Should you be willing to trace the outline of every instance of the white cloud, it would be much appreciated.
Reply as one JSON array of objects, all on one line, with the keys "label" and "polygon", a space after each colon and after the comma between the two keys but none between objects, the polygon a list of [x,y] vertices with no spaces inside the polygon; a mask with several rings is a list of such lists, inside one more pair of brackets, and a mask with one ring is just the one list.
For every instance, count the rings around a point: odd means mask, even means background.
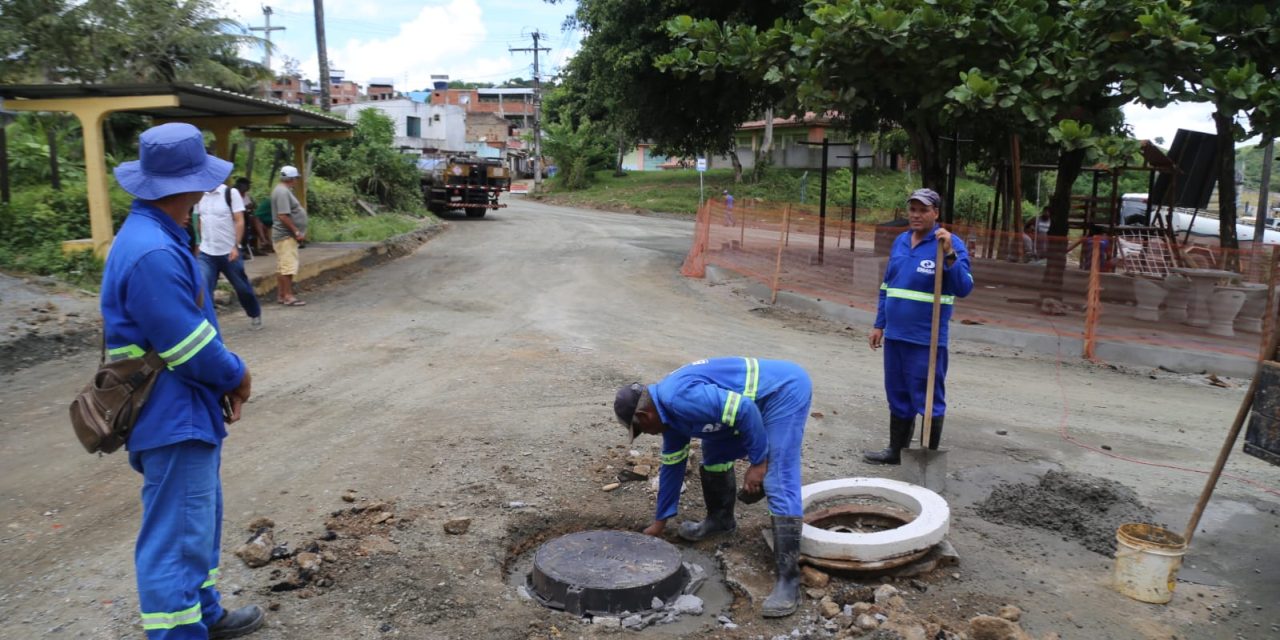
[{"label": "white cloud", "polygon": [[1203,103],[1176,103],[1161,109],[1152,109],[1131,103],[1122,107],[1126,121],[1132,128],[1134,137],[1141,139],[1150,139],[1163,138],[1165,145],[1171,144],[1178,128],[1215,134],[1215,127],[1211,117],[1214,110],[1211,104]]}]

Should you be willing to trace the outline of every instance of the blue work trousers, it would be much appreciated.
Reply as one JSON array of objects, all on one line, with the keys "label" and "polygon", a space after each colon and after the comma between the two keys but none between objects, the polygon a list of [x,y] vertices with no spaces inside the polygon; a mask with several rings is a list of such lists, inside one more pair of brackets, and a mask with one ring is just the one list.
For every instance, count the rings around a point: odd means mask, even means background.
[{"label": "blue work trousers", "polygon": [[[924,416],[929,358],[929,346],[897,340],[885,339],[883,343],[884,381],[890,412],[896,418],[914,420],[916,416]],[[932,412],[934,417],[946,415],[945,382],[948,360],[947,349],[940,345],[938,349]]]},{"label": "blue work trousers", "polygon": [[[782,391],[761,407],[762,418],[768,443],[768,466],[764,482],[770,513],[776,516],[803,517],[801,497],[801,453],[803,437],[812,397],[812,386],[807,374],[797,368],[799,374]],[[741,438],[703,440],[703,464],[708,467],[726,464],[748,455]]]},{"label": "blue work trousers", "polygon": [[220,274],[224,275],[231,284],[242,307],[250,318],[258,318],[261,314],[261,307],[251,284],[245,273],[243,259],[238,257],[235,261],[229,260],[229,255],[219,256],[213,256],[200,252],[198,262],[209,295],[213,295]]},{"label": "blue work trousers", "polygon": [[170,445],[128,454],[131,466],[143,475],[142,498],[142,523],[135,549],[135,564],[143,627],[149,640],[208,640],[208,630],[224,613],[216,585],[218,570],[223,505],[220,478],[220,447],[201,441],[189,440]]}]

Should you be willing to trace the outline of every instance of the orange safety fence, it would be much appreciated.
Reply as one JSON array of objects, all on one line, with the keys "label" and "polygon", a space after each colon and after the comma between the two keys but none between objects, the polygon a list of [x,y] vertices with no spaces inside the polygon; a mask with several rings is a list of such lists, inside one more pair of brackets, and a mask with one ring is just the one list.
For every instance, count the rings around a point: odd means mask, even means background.
[{"label": "orange safety fence", "polygon": [[[952,322],[967,325],[985,325],[1082,340],[1085,357],[1094,358],[1098,343],[1128,343],[1256,358],[1274,314],[1280,247],[1245,248],[1230,251],[1186,241],[1180,233],[1175,239],[1159,228],[1117,227],[1114,233],[1072,238],[1066,249],[1066,264],[1057,287],[1047,275],[1051,238],[1037,238],[1034,231],[1013,233],[959,224],[948,226],[968,247],[976,289],[966,298],[956,301]],[[694,242],[681,270],[688,277],[704,277],[707,264],[730,270],[770,287],[774,292],[787,291],[875,313],[885,263],[894,239],[906,230],[905,220],[877,225],[850,222],[849,208],[829,209],[824,221],[815,206],[796,204],[739,206],[729,211],[721,201],[710,201],[698,211]],[[859,210],[859,218],[867,219],[873,212]]]}]

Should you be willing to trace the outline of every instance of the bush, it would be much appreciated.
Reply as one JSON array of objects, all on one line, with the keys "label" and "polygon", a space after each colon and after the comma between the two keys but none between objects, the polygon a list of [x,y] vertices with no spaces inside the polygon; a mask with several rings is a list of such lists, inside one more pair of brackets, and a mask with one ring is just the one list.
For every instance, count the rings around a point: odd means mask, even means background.
[{"label": "bush", "polygon": [[307,184],[307,201],[305,207],[309,216],[320,218],[342,219],[357,215],[356,194],[349,184],[327,180],[317,177],[312,177]]}]

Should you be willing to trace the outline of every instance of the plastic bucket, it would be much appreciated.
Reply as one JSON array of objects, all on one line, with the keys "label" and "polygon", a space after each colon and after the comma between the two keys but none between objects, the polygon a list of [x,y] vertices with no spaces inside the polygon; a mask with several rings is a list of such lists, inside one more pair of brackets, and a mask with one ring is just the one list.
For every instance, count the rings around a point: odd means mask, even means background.
[{"label": "plastic bucket", "polygon": [[1132,523],[1123,525],[1116,531],[1117,545],[1113,577],[1113,587],[1124,595],[1143,602],[1163,604],[1171,600],[1176,583],[1176,575],[1186,551],[1186,542],[1182,536],[1153,525]]}]

